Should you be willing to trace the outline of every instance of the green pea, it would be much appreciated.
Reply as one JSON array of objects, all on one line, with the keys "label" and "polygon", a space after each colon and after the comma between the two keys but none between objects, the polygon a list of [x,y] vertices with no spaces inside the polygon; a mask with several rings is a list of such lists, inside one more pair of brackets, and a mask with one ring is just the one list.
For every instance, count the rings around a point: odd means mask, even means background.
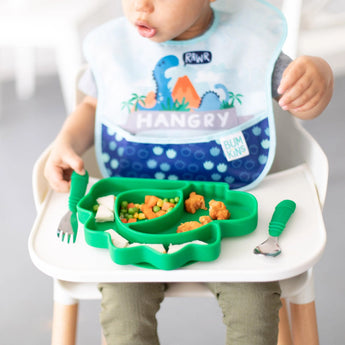
[{"label": "green pea", "polygon": [[180,199],[179,197],[175,197],[174,201],[175,199],[175,203],[178,203]]},{"label": "green pea", "polygon": [[123,208],[127,209],[128,205],[128,201],[122,201],[121,204],[121,208]]},{"label": "green pea", "polygon": [[161,208],[158,206],[154,206],[152,210],[154,211],[152,212],[156,212],[155,213],[159,211],[160,211]]},{"label": "green pea", "polygon": [[129,214],[133,214],[137,212],[138,212],[138,208],[136,207],[131,207],[133,208],[129,208],[128,211]]},{"label": "green pea", "polygon": [[175,199],[174,198],[170,198],[169,201],[171,203],[175,203]]}]

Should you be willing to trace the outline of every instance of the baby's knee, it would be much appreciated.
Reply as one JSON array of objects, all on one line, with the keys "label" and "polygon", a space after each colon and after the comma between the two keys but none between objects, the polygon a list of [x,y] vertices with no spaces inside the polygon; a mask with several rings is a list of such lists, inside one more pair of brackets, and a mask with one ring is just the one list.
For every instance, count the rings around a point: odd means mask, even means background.
[{"label": "baby's knee", "polygon": [[103,330],[103,332],[108,344],[143,344],[158,345],[157,327],[156,314],[164,297],[165,284],[157,283],[100,283],[99,287],[102,297],[100,320]]},{"label": "baby's knee", "polygon": [[223,312],[223,321],[227,328],[227,344],[276,344],[277,340],[279,317],[279,308],[281,307],[280,296],[280,287],[278,282],[267,283],[249,283],[217,284],[217,294],[218,300]]},{"label": "baby's knee", "polygon": [[236,317],[250,318],[252,316],[256,318],[261,317],[267,317],[271,313],[273,318],[278,312],[281,305],[280,296],[281,292],[279,282],[266,282],[262,283],[233,283],[229,284],[225,283],[221,283],[218,288],[218,299],[224,315],[236,315]]},{"label": "baby's knee", "polygon": [[164,298],[165,284],[161,283],[99,283],[99,290],[102,295],[102,310],[116,310],[117,312],[121,311],[126,314],[130,313],[134,313],[139,310],[145,310],[149,304],[153,308],[158,310],[160,304]]}]

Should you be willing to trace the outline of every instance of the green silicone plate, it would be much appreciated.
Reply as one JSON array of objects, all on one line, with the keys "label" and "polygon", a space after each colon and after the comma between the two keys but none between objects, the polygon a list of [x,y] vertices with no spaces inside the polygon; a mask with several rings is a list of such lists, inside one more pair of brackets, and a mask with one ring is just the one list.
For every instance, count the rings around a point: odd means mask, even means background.
[{"label": "green silicone plate", "polygon": [[[115,263],[123,265],[130,264],[159,269],[172,270],[199,261],[211,261],[217,259],[221,250],[221,239],[225,237],[243,236],[254,231],[257,225],[257,200],[253,195],[245,192],[229,190],[227,183],[162,180],[148,179],[120,178],[114,177],[100,180],[92,186],[89,192],[78,204],[78,219],[84,224],[85,238],[87,243],[91,246],[99,248],[108,248],[112,259]],[[171,211],[160,217],[148,220],[139,221],[135,223],[123,223],[120,218],[119,212],[122,200],[137,203],[143,203],[146,195],[153,195],[163,199],[179,197],[179,201]],[[192,191],[205,197],[206,208],[211,199],[223,202],[232,215],[229,220],[214,220],[210,223],[194,230],[181,233],[176,232],[178,226],[182,223],[193,220],[198,221],[200,216],[209,214],[207,210],[198,210],[194,215],[185,211],[184,202],[189,196]],[[197,240],[205,242],[206,244],[191,243],[172,253],[163,253],[144,245],[132,247],[119,248],[114,246],[109,235],[105,230],[112,229],[131,243],[152,244],[163,244],[167,250],[170,244],[182,244]],[[98,223],[95,219],[94,205],[97,204],[96,199],[111,194],[115,195],[116,199],[114,209],[115,217],[113,222]]]}]

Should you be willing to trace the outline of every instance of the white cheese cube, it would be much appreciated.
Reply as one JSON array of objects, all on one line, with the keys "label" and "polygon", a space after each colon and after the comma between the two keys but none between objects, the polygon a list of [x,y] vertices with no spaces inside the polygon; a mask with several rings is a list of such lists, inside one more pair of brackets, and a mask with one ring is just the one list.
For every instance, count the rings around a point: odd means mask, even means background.
[{"label": "white cheese cube", "polygon": [[108,195],[106,196],[100,197],[96,199],[97,203],[100,205],[102,205],[109,209],[110,211],[114,212],[114,208],[115,202],[116,197],[113,195]]},{"label": "white cheese cube", "polygon": [[128,240],[123,237],[115,231],[113,229],[109,229],[109,230],[104,231],[110,234],[112,242],[113,243],[115,247],[119,248],[123,248],[127,247],[129,243]]},{"label": "white cheese cube", "polygon": [[138,243],[134,242],[136,243],[132,243],[128,245],[129,248],[132,247],[142,246],[144,244]]},{"label": "white cheese cube", "polygon": [[146,246],[151,248],[161,253],[165,254],[167,252],[162,244],[150,244],[136,243],[132,243],[128,245],[128,247],[129,247]]},{"label": "white cheese cube", "polygon": [[144,244],[147,246],[161,253],[165,254],[166,252],[166,250],[162,244]]},{"label": "white cheese cube", "polygon": [[187,245],[190,244],[206,245],[208,243],[199,240],[195,240],[193,241],[180,244],[170,244],[168,250],[168,254],[170,254],[174,253],[178,251]]},{"label": "white cheese cube", "polygon": [[96,222],[109,222],[114,221],[114,212],[110,210],[105,206],[104,205],[100,205],[97,210],[95,217]]}]

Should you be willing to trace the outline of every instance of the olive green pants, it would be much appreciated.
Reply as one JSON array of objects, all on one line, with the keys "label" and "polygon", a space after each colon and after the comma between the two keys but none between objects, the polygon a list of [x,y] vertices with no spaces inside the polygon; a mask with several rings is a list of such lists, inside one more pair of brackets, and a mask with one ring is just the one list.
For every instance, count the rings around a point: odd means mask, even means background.
[{"label": "olive green pants", "polygon": [[[207,284],[216,297],[223,313],[223,321],[227,328],[226,345],[277,345],[280,302],[280,289],[278,281],[271,283],[211,283]],[[102,295],[101,324],[108,345],[159,345],[156,315],[164,298],[165,283],[103,283],[98,285]]]}]

